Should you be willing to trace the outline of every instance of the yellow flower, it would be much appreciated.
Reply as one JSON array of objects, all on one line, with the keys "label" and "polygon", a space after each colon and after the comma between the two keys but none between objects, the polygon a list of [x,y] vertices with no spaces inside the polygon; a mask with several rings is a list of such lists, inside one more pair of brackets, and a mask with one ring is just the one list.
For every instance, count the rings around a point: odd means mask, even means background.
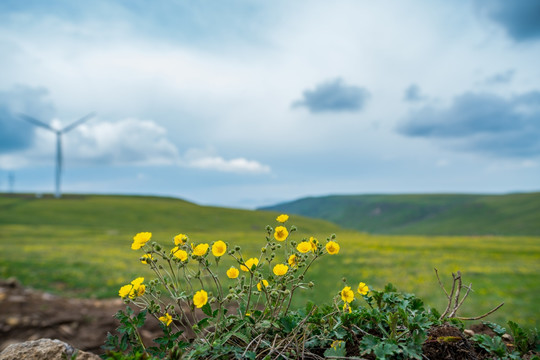
[{"label": "yellow flower", "polygon": [[309,242],[310,240],[311,250],[313,252],[315,252],[317,250],[318,242],[316,238],[312,237],[310,237]]},{"label": "yellow flower", "polygon": [[137,287],[141,285],[144,281],[144,277],[139,277],[135,279],[130,283],[135,287]]},{"label": "yellow flower", "polygon": [[119,296],[123,298],[127,297],[131,291],[133,287],[131,284],[129,284],[121,287],[119,291]]},{"label": "yellow flower", "polygon": [[145,286],[146,285],[142,284],[144,280],[144,277],[139,277],[135,279],[130,283],[134,286],[133,287],[129,295],[130,298],[133,299],[136,297],[143,295],[145,292]]},{"label": "yellow flower", "polygon": [[134,297],[132,298],[142,296],[145,292],[145,286],[146,285],[142,284],[136,288],[134,288],[133,293],[134,294],[130,294],[130,298],[132,296]]},{"label": "yellow flower", "polygon": [[289,218],[289,216],[285,214],[283,214],[279,215],[276,219],[278,222],[282,223],[286,222]]},{"label": "yellow flower", "polygon": [[329,241],[326,245],[327,252],[331,255],[333,255],[339,253],[340,248],[339,244],[333,241]]},{"label": "yellow flower", "polygon": [[146,254],[142,256],[140,260],[143,264],[147,264],[153,260],[153,258],[151,254]]},{"label": "yellow flower", "polygon": [[187,235],[183,234],[179,234],[174,237],[174,244],[178,246],[178,245],[182,245],[186,243],[188,238]]},{"label": "yellow flower", "polygon": [[145,286],[143,283],[144,279],[143,277],[139,277],[135,279],[130,283],[130,284],[122,286],[119,291],[119,296],[123,298],[128,297],[131,299],[133,299],[139,296],[142,296],[145,292]]},{"label": "yellow flower", "polygon": [[279,226],[275,228],[274,238],[279,241],[283,241],[287,238],[288,234],[288,233],[287,229],[283,226]]},{"label": "yellow flower", "polygon": [[289,266],[293,267],[298,265],[298,260],[295,254],[293,254],[289,256],[288,261]]},{"label": "yellow flower", "polygon": [[310,243],[306,241],[301,241],[297,246],[297,250],[302,253],[306,253],[310,251],[311,251],[312,248]]},{"label": "yellow flower", "polygon": [[196,307],[199,308],[200,308],[206,304],[208,300],[208,295],[206,291],[205,290],[201,290],[196,292],[193,298],[193,302]]},{"label": "yellow flower", "polygon": [[338,346],[339,348],[343,342],[344,341],[336,340],[332,342],[331,347],[332,348],[335,350],[337,350]]},{"label": "yellow flower", "polygon": [[238,269],[234,267],[230,267],[227,271],[226,273],[229,278],[234,279],[238,277],[239,275],[239,271]]},{"label": "yellow flower", "polygon": [[369,292],[369,288],[364,282],[360,282],[358,286],[358,293],[362,294],[360,295],[365,295]]},{"label": "yellow flower", "polygon": [[343,288],[341,292],[341,297],[344,302],[349,303],[353,301],[354,299],[354,293],[349,286],[347,286]]},{"label": "yellow flower", "polygon": [[172,254],[176,257],[182,261],[183,261],[187,260],[188,256],[188,253],[185,251],[176,246],[171,251]]},{"label": "yellow flower", "polygon": [[346,312],[346,311],[350,313],[352,312],[352,310],[349,304],[350,303],[345,302],[343,306],[343,311]]},{"label": "yellow flower", "polygon": [[134,240],[131,246],[132,249],[135,250],[139,249],[147,243],[150,239],[152,235],[152,233],[148,232],[142,232],[137,234],[136,234],[133,239]]},{"label": "yellow flower", "polygon": [[246,271],[246,272],[251,270],[253,266],[253,265],[257,266],[259,262],[258,258],[250,258],[245,262],[245,266],[243,265],[241,265],[241,270]]},{"label": "yellow flower", "polygon": [[288,266],[283,264],[276,264],[273,269],[273,273],[278,276],[281,276],[286,274],[288,270]]},{"label": "yellow flower", "polygon": [[165,315],[158,318],[161,322],[162,322],[167,326],[169,326],[171,324],[172,320],[172,316],[170,314],[166,313]]},{"label": "yellow flower", "polygon": [[193,254],[195,255],[202,256],[206,254],[208,250],[209,246],[208,244],[204,243],[200,244],[199,244],[193,248]]},{"label": "yellow flower", "polygon": [[226,253],[227,247],[227,245],[221,240],[219,240],[213,244],[212,248],[212,252],[215,257],[219,257]]},{"label": "yellow flower", "polygon": [[269,285],[268,281],[263,279],[262,281],[257,284],[257,289],[260,291],[262,291],[262,286],[266,287],[265,288]]}]

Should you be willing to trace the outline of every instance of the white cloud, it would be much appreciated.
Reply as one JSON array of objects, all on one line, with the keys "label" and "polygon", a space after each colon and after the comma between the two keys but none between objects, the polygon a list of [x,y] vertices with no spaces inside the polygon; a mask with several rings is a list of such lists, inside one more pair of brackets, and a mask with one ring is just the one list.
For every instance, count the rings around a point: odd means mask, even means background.
[{"label": "white cloud", "polygon": [[248,160],[244,158],[235,158],[230,160],[226,160],[221,157],[204,157],[191,160],[186,164],[190,167],[211,170],[216,170],[225,172],[244,173],[253,173],[257,174],[262,173],[270,173],[270,167],[253,160]]},{"label": "white cloud", "polygon": [[[196,149],[190,149],[183,156],[167,136],[167,130],[153,121],[128,118],[117,122],[97,121],[86,123],[63,135],[63,157],[72,165],[108,165],[153,166],[177,166],[202,169],[223,172],[259,174],[270,173],[270,167],[259,162],[241,157],[227,159],[215,154],[209,155],[207,151]],[[40,128],[36,133],[37,137],[33,147],[21,152],[0,155],[0,168],[11,169],[35,165],[52,164],[55,156],[55,135],[51,132]],[[60,129],[68,124],[63,124],[57,119],[53,119],[50,126]]]},{"label": "white cloud", "polygon": [[227,160],[220,156],[212,154],[209,154],[210,150],[193,149],[189,149],[184,156],[183,165],[188,167],[200,169],[234,173],[253,174],[265,174],[271,172],[271,168],[268,166],[254,160],[249,160],[242,157]]}]

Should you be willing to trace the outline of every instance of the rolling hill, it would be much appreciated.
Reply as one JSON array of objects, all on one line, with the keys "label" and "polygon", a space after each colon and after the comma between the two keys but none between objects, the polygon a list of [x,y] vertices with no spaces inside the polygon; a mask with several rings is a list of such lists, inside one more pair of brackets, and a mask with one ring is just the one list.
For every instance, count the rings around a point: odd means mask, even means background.
[{"label": "rolling hill", "polygon": [[499,195],[428,194],[418,195],[341,195],[305,198],[260,209],[283,212],[328,220],[347,228],[375,234],[453,235],[540,235],[540,192]]},{"label": "rolling hill", "polygon": [[[30,194],[0,194],[0,225],[43,226],[103,231],[114,231],[131,234],[141,231],[155,231],[176,233],[181,231],[185,233],[231,231],[264,231],[264,225],[273,223],[277,214],[265,211],[256,211],[197,205],[193,203],[176,198],[141,196],[97,195],[64,195],[60,200],[49,196],[38,198]],[[321,231],[329,234],[339,230],[339,226],[326,221],[299,216],[294,218],[294,224],[307,232]]]}]

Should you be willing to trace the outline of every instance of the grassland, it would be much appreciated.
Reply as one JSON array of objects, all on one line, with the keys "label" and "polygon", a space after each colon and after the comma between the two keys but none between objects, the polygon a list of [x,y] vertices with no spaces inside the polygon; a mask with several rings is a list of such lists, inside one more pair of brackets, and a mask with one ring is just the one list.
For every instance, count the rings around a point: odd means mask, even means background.
[{"label": "grassland", "polygon": [[[235,245],[241,245],[246,256],[256,255],[264,242],[264,228],[267,224],[274,225],[276,213],[204,207],[176,199],[141,197],[81,196],[60,199],[0,196],[0,277],[15,276],[25,284],[41,289],[71,296],[102,298],[116,296],[119,286],[137,276],[152,276],[138,260],[139,253],[130,249],[132,235],[140,231],[151,231],[155,240],[169,245],[172,237],[179,232],[187,233],[194,242],[209,242],[220,239]],[[443,279],[450,285],[450,272],[461,270],[466,283],[472,282],[475,290],[463,307],[462,315],[470,316],[482,314],[504,301],[506,305],[489,319],[503,323],[510,318],[524,325],[540,327],[540,238],[522,236],[444,237],[422,236],[372,235],[343,230],[328,222],[294,216],[289,221],[302,231],[292,235],[295,240],[311,234],[323,241],[330,233],[337,233],[342,250],[338,256],[327,256],[313,266],[310,277],[316,284],[314,290],[305,290],[300,293],[296,304],[300,305],[308,299],[326,303],[342,286],[341,278],[345,276],[351,285],[363,280],[374,288],[380,288],[390,281],[401,290],[415,293],[431,305],[441,309],[445,306],[445,298],[437,283],[433,270],[437,266]],[[223,272],[229,267],[226,260],[220,267]]]},{"label": "grassland", "polygon": [[344,227],[365,232],[383,234],[440,235],[513,235],[540,236],[540,192],[532,193],[497,195],[429,194],[391,195],[349,195],[306,198],[265,208],[265,209],[329,220]]}]

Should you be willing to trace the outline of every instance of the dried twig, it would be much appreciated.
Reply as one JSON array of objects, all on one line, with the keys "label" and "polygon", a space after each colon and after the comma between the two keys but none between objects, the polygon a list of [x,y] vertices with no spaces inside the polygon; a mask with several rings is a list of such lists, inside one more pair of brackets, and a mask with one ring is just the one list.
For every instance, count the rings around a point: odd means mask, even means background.
[{"label": "dried twig", "polygon": [[461,300],[457,305],[452,313],[450,313],[449,317],[453,317],[455,316],[457,311],[462,305],[472,289],[472,283],[469,284],[469,285],[464,288],[467,288],[467,291]]},{"label": "dried twig", "polygon": [[458,319],[463,320],[478,320],[483,318],[486,317],[494,312],[504,305],[504,302],[503,302],[488,312],[480,316],[474,317],[457,317]]},{"label": "dried twig", "polygon": [[[435,272],[440,286],[443,290],[448,300],[448,303],[446,308],[442,315],[440,316],[439,320],[456,317],[456,313],[463,304],[472,289],[472,284],[465,286],[462,285],[462,278],[460,270],[456,274],[452,273],[453,282],[452,283],[452,288],[450,293],[447,292],[439,277],[438,271],[435,267]],[[505,303],[502,303],[496,307],[485,314],[475,317],[457,317],[457,319],[464,320],[478,320],[483,318],[491,314],[500,308]],[[460,299],[462,287],[467,289],[465,295]]]}]

